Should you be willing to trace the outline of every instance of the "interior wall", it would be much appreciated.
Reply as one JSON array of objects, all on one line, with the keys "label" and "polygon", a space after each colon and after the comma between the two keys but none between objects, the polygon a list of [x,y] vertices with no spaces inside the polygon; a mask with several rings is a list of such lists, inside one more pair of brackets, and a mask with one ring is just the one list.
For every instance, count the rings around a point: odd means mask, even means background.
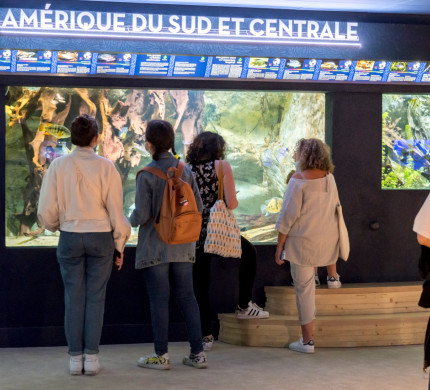
[{"label": "interior wall", "polygon": [[[419,280],[417,269],[418,246],[412,229],[413,219],[427,195],[425,191],[397,191],[381,190],[381,135],[382,95],[378,92],[333,92],[327,94],[328,118],[328,142],[331,143],[337,183],[351,242],[351,256],[347,263],[339,260],[338,267],[343,283],[390,282]],[[0,347],[65,345],[63,327],[63,287],[54,248],[6,248],[2,246],[0,256]],[[139,271],[134,270],[134,260],[135,248],[126,248],[124,269],[119,272],[114,270],[108,286],[104,329],[102,343],[150,342],[152,338],[150,322],[149,304],[143,280]],[[238,291],[238,260],[218,259],[212,263],[212,284],[213,320],[216,328],[217,312],[233,312],[237,303]],[[291,283],[288,263],[279,268],[273,260],[275,248],[272,244],[257,246],[258,259],[254,293],[257,303],[264,306],[264,285],[287,285]],[[171,340],[180,340],[186,338],[186,330],[176,306],[172,303],[171,316]],[[2,168],[4,172],[4,136],[1,144]],[[369,226],[374,220],[379,223],[379,230],[371,230]],[[320,269],[320,276],[325,279],[325,269]],[[1,190],[4,200],[4,185]],[[4,221],[4,208],[1,212]]]}]

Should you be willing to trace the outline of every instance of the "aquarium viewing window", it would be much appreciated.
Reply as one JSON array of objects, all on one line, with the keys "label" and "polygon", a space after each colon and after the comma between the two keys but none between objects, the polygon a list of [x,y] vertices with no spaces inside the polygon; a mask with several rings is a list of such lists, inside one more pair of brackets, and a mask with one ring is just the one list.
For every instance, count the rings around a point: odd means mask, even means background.
[{"label": "aquarium viewing window", "polygon": [[405,95],[383,94],[382,119],[382,189],[430,189],[430,95]]},{"label": "aquarium viewing window", "polygon": [[361,82],[383,83],[387,82],[408,83],[430,82],[430,62],[416,61],[355,60],[339,59],[260,57],[220,56],[195,55],[149,54],[78,51],[22,50],[0,49],[0,73],[55,75],[81,75],[95,76],[99,75],[143,77],[191,78],[262,80],[297,81],[295,80]]},{"label": "aquarium viewing window", "polygon": [[[151,158],[144,148],[144,137],[147,120],[157,118],[164,118],[172,123],[176,132],[176,149],[183,159],[188,146],[195,135],[203,131],[213,131],[223,135],[227,144],[227,160],[231,163],[238,193],[239,206],[235,211],[243,235],[255,243],[276,243],[275,222],[281,206],[288,173],[294,168],[292,150],[297,140],[303,137],[325,138],[325,95],[321,93],[269,92],[262,91],[168,90],[42,87],[24,87],[12,86],[7,88],[6,101],[6,130],[5,201],[6,246],[55,246],[58,241],[58,233],[52,234],[38,224],[36,213],[40,187],[43,176],[52,161],[71,152],[73,148],[70,141],[70,123],[80,113],[88,113],[98,120],[100,135],[96,152],[113,161],[121,176],[124,193],[124,213],[129,216],[135,203],[135,176],[137,171],[150,162]],[[130,240],[131,245],[136,244],[137,234],[135,229]]]}]

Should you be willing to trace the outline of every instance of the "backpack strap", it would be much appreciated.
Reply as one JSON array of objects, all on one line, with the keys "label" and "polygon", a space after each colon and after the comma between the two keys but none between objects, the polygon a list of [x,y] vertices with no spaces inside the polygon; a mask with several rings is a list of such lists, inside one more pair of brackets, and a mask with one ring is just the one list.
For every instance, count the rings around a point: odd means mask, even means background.
[{"label": "backpack strap", "polygon": [[144,171],[150,172],[151,173],[161,178],[162,179],[167,181],[168,178],[166,174],[162,171],[154,167],[152,167],[146,166],[137,172],[136,177],[137,180],[138,175]]},{"label": "backpack strap", "polygon": [[223,180],[224,176],[223,169],[223,160],[218,160],[218,169],[216,169],[216,171],[218,179],[218,200],[223,200],[224,193],[223,186]]}]

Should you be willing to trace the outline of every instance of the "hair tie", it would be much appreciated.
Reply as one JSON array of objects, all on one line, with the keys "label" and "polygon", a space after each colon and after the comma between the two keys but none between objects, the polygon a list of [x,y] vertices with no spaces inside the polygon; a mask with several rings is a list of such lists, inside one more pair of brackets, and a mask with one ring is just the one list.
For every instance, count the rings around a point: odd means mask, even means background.
[{"label": "hair tie", "polygon": [[180,156],[177,154],[175,154],[174,157],[179,160],[180,160]]}]

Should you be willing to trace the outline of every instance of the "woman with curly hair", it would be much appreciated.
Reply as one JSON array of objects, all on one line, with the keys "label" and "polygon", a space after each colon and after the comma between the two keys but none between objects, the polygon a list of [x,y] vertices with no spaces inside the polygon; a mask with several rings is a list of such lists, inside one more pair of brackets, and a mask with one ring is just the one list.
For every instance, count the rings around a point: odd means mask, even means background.
[{"label": "woman with curly hair", "polygon": [[[203,347],[207,351],[212,348],[214,338],[212,334],[210,301],[209,297],[210,283],[210,271],[211,259],[218,256],[203,252],[207,233],[207,226],[211,207],[216,203],[218,196],[218,182],[217,171],[220,163],[223,170],[224,199],[228,208],[234,210],[238,205],[233,174],[230,164],[224,160],[225,154],[225,142],[222,136],[212,132],[204,132],[195,137],[188,151],[186,159],[190,165],[197,183],[203,203],[202,221],[202,230],[196,246],[196,260],[193,271],[194,291],[199,305],[203,339]],[[239,276],[239,300],[236,312],[238,318],[244,319],[253,318],[267,318],[270,314],[263,310],[252,301],[252,293],[256,269],[256,251],[254,246],[245,238],[241,236],[242,255],[240,259]]]},{"label": "woman with curly hair", "polygon": [[328,280],[339,281],[339,276],[336,271],[336,263],[339,253],[339,244],[338,219],[336,211],[338,200],[338,194],[336,184],[332,173],[334,168],[330,155],[330,148],[321,139],[300,139],[296,145],[294,154],[295,164],[298,171],[293,175],[286,189],[281,210],[276,225],[278,232],[278,242],[275,257],[276,263],[280,266],[289,260],[296,296],[296,301],[302,333],[301,339],[290,344],[289,348],[294,351],[306,353],[314,353],[313,332],[313,321],[315,317],[315,292],[314,267],[328,266]]}]

